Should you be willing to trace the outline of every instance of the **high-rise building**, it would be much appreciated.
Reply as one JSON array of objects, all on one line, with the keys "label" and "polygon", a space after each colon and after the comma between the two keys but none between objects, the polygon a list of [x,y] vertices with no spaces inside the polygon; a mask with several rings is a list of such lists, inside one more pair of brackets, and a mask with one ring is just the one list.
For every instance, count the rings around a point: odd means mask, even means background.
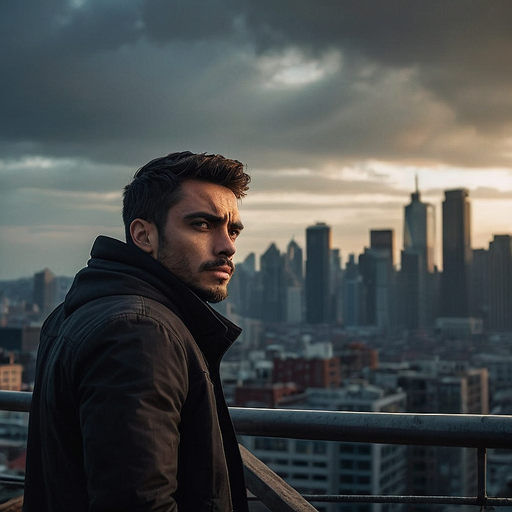
[{"label": "high-rise building", "polygon": [[331,320],[337,323],[343,323],[343,305],[342,282],[342,278],[343,274],[341,266],[341,256],[339,248],[331,249],[331,275],[330,279],[331,287]]},{"label": "high-rise building", "polygon": [[350,253],[342,278],[342,289],[343,301],[342,299],[344,325],[347,327],[355,327],[363,324],[361,312],[365,310],[363,301],[364,293],[362,281],[362,277],[359,272],[359,267],[355,260],[355,255]]},{"label": "high-rise building", "polygon": [[286,270],[298,283],[302,283],[303,279],[303,252],[301,247],[292,239],[289,243],[287,247],[286,258],[285,257],[286,265]]},{"label": "high-rise building", "polygon": [[495,235],[489,246],[489,305],[488,328],[495,331],[512,331],[512,235]]},{"label": "high-rise building", "polygon": [[[407,394],[407,412],[416,413],[430,413],[489,414],[488,371],[484,368],[473,369],[462,368],[456,363],[435,360],[424,364],[417,362],[417,370],[402,371],[398,379],[398,384]],[[477,490],[476,463],[476,449],[462,448],[433,447],[409,446],[408,493],[418,495],[434,495],[463,496],[476,495]],[[418,510],[445,510],[430,506]]]},{"label": "high-rise building", "polygon": [[39,272],[34,275],[33,302],[39,307],[40,315],[40,319],[43,320],[49,315],[55,306],[56,290],[56,283],[54,274],[47,268]]},{"label": "high-rise building", "polygon": [[467,189],[445,190],[445,199],[443,203],[442,235],[443,243],[442,312],[443,317],[468,317],[470,313],[470,269],[472,258],[470,227],[470,204],[468,199],[469,193]]},{"label": "high-rise building", "polygon": [[421,201],[417,181],[415,192],[411,194],[411,202],[405,206],[404,213],[404,252],[417,252],[421,255],[422,265],[426,271],[433,272],[435,264],[435,211],[433,205]]},{"label": "high-rise building", "polygon": [[489,251],[482,248],[472,250],[471,279],[471,303],[470,312],[472,317],[481,318],[486,330],[489,326],[489,303],[490,299],[489,294],[490,290],[489,261]]},{"label": "high-rise building", "polygon": [[383,230],[370,230],[370,248],[375,251],[379,251],[384,254],[388,257],[391,268],[394,266],[394,231],[390,229]]},{"label": "high-rise building", "polygon": [[287,323],[299,323],[303,321],[304,288],[303,263],[303,250],[292,238],[287,247],[287,251],[285,257],[285,268],[287,276],[286,319]]},{"label": "high-rise building", "polygon": [[371,244],[370,249],[366,248],[363,254],[359,258],[359,270],[363,279],[365,310],[363,317],[366,325],[372,325],[386,332],[395,326],[395,308],[394,291],[395,285],[393,260],[394,234],[393,230],[370,230],[370,237]]},{"label": "high-rise building", "polygon": [[426,284],[426,273],[423,271],[422,258],[420,253],[416,251],[409,251],[403,250],[401,253],[401,265],[399,277],[399,297],[401,301],[400,314],[401,322],[406,329],[411,330],[424,329],[427,325],[426,313],[427,313],[426,305],[427,301]]},{"label": "high-rise building", "polygon": [[223,304],[227,303],[231,304],[236,314],[248,318],[260,318],[261,308],[261,288],[256,270],[256,257],[254,253],[250,253],[243,262],[236,263],[236,270],[231,280],[230,280],[228,289],[229,293],[228,299]]},{"label": "high-rise building", "polygon": [[433,324],[433,316],[431,302],[434,296],[432,288],[432,274],[435,268],[434,254],[435,250],[435,226],[434,207],[427,203],[423,203],[420,199],[420,194],[416,179],[416,190],[411,195],[411,203],[405,206],[404,215],[404,248],[401,254],[401,269],[400,274],[401,296],[403,300],[402,310],[402,321],[404,326],[409,329],[421,329]]},{"label": "high-rise building", "polygon": [[284,257],[273,242],[264,254],[260,257],[260,272],[262,287],[261,319],[268,322],[281,322],[286,320],[286,301],[287,287]]},{"label": "high-rise building", "polygon": [[306,231],[306,322],[311,324],[326,323],[330,321],[331,317],[330,305],[331,301],[330,272],[331,268],[331,227],[323,223],[318,223],[313,226],[309,226]]},{"label": "high-rise building", "polygon": [[[242,436],[240,442],[301,494],[340,494],[355,495],[359,494],[390,495],[406,494],[406,447],[399,445],[349,443]],[[301,403],[296,401],[289,407],[317,410],[391,412],[403,412],[405,403],[405,395],[402,391],[388,392],[376,387],[362,384],[353,384],[347,387],[325,388],[308,388],[304,394]],[[402,511],[406,507],[402,504],[321,503],[315,505],[320,512],[357,512],[361,510],[372,512]],[[284,403],[279,407],[288,407]]]}]

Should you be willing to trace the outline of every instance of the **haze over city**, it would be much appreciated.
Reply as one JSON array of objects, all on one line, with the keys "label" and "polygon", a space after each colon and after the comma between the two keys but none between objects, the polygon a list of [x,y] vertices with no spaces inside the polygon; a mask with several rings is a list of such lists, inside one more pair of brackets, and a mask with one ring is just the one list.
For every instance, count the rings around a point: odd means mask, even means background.
[{"label": "haze over city", "polygon": [[121,191],[138,167],[155,157],[174,151],[214,152],[243,161],[252,177],[251,190],[240,206],[246,230],[239,240],[237,262],[251,252],[261,254],[272,241],[283,250],[292,237],[304,247],[304,228],[320,220],[332,226],[333,246],[340,248],[344,261],[349,253],[360,253],[368,243],[370,229],[395,229],[397,248],[402,246],[403,210],[418,179],[423,201],[434,203],[439,224],[444,189],[466,187],[472,204],[472,247],[487,247],[494,234],[512,233],[512,66],[512,3],[505,1],[323,1],[266,2],[219,0],[177,4],[153,0],[16,2],[8,0],[0,4],[0,27],[2,76],[0,102],[0,280],[30,275],[47,266],[57,274],[72,275],[85,264],[94,238],[99,233],[124,238],[120,214]]}]

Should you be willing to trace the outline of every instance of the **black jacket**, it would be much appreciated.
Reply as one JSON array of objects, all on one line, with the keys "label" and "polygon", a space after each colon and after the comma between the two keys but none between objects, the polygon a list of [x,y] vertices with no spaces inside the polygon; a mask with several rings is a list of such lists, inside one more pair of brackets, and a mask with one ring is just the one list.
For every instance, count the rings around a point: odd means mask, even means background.
[{"label": "black jacket", "polygon": [[197,512],[213,510],[243,512],[248,509],[240,453],[221,387],[219,369],[221,357],[238,336],[241,330],[217,313],[155,260],[134,246],[106,237],[97,237],[88,266],[78,273],[64,303],[55,310],[43,326],[38,354],[35,385],[29,424],[24,512],[115,511],[162,511]]}]

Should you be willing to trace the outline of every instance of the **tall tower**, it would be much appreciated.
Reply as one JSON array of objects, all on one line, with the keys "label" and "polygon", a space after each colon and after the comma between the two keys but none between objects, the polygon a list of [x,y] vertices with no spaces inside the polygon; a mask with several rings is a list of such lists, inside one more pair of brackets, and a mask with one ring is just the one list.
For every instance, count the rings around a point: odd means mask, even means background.
[{"label": "tall tower", "polygon": [[390,229],[383,230],[370,230],[370,248],[373,250],[378,251],[382,254],[387,256],[390,266],[394,268],[394,231]]},{"label": "tall tower", "polygon": [[286,276],[285,271],[284,258],[280,253],[276,246],[273,242],[264,254],[260,257],[260,271],[262,286],[262,293],[261,316],[262,320],[270,322],[280,322],[285,320],[286,302]]},{"label": "tall tower", "polygon": [[298,283],[301,283],[303,279],[303,252],[301,247],[292,239],[289,243],[287,247],[286,258],[286,268],[289,273],[291,273]]},{"label": "tall tower", "polygon": [[331,233],[331,227],[322,222],[306,228],[306,322],[313,324],[328,322],[331,318],[330,311],[330,301],[331,297],[330,280]]},{"label": "tall tower", "polygon": [[417,178],[415,192],[411,194],[411,203],[405,206],[404,217],[404,250],[409,253],[414,251],[421,255],[423,269],[429,272],[433,272],[435,263],[435,214],[433,205],[427,203],[421,202]]},{"label": "tall tower", "polygon": [[285,267],[287,280],[286,313],[286,321],[292,323],[301,323],[304,319],[304,282],[303,259],[303,250],[292,238],[287,247],[287,251],[285,257]]},{"label": "tall tower", "polygon": [[400,273],[401,295],[403,297],[402,318],[404,326],[409,329],[422,329],[433,323],[433,295],[432,276],[435,266],[435,218],[434,207],[430,204],[421,202],[416,176],[416,190],[411,195],[411,202],[404,208],[404,248],[401,254],[401,269]]},{"label": "tall tower", "polygon": [[466,189],[445,190],[445,199],[442,206],[443,216],[442,222],[443,232],[443,265],[442,288],[442,315],[448,317],[468,317],[470,309],[470,279],[469,275],[472,257],[470,234],[470,204],[468,198],[470,192]]},{"label": "tall tower", "polygon": [[39,319],[44,320],[49,315],[55,306],[56,290],[56,283],[54,274],[47,268],[39,272],[34,275],[33,302],[38,305],[40,313]]},{"label": "tall tower", "polygon": [[370,230],[370,249],[366,248],[359,258],[359,269],[363,280],[365,299],[365,305],[364,322],[368,325],[373,325],[384,331],[386,331],[395,326],[394,287],[394,264],[393,260],[394,236],[394,230]]},{"label": "tall tower", "polygon": [[494,239],[489,245],[489,329],[497,331],[512,331],[512,325],[512,235],[494,235]]},{"label": "tall tower", "polygon": [[359,326],[361,321],[361,306],[363,293],[362,290],[362,278],[359,272],[359,267],[355,260],[355,254],[349,254],[349,258],[347,262],[343,276],[343,315],[345,326],[350,326],[352,327]]}]

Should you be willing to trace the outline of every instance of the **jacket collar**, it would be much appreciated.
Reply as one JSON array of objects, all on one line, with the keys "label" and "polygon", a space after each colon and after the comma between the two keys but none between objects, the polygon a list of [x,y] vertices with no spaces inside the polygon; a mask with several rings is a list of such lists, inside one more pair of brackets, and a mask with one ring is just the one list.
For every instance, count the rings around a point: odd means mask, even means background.
[{"label": "jacket collar", "polygon": [[156,260],[132,244],[128,244],[106,236],[99,236],[95,241],[91,251],[91,257],[86,268],[78,273],[65,300],[65,309],[67,315],[82,305],[97,298],[116,295],[138,295],[159,301],[174,312],[184,323],[194,338],[207,359],[219,359],[240,334],[241,329],[217,312],[193,292],[181,281]]}]

